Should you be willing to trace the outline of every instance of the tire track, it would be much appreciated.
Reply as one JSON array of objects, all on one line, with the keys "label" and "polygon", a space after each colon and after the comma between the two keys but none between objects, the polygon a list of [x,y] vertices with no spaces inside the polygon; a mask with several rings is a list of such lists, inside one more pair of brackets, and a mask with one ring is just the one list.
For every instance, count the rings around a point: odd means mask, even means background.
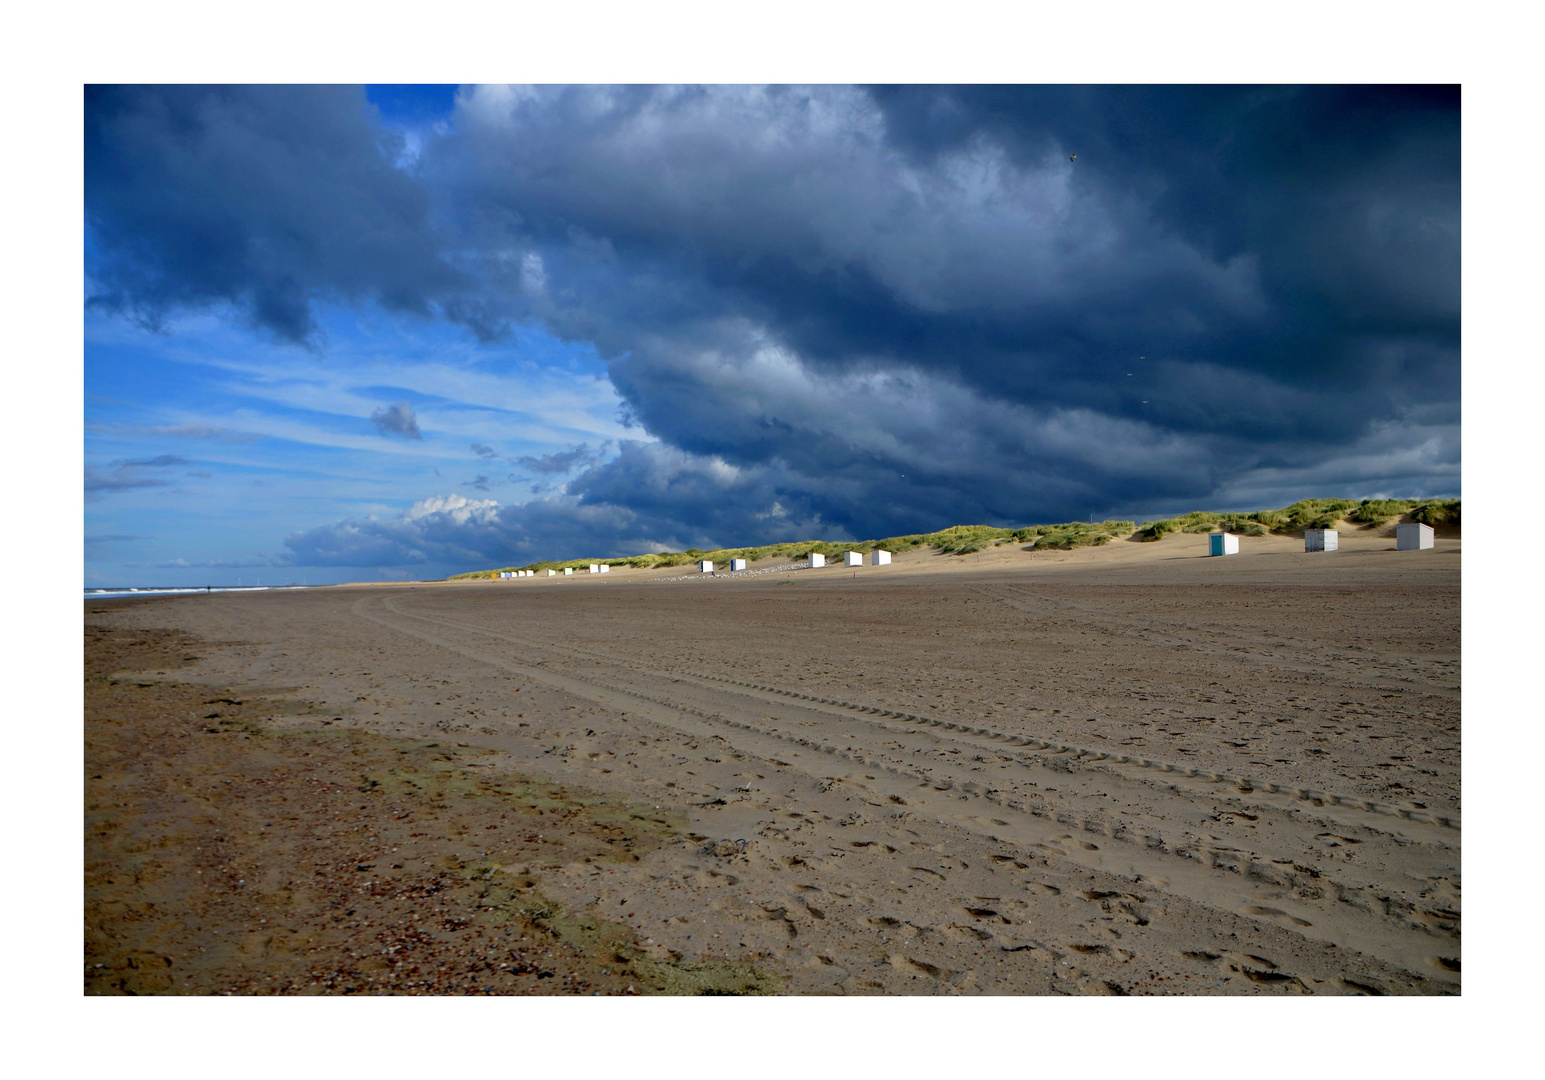
[{"label": "tire track", "polygon": [[[991,728],[933,718],[905,711],[858,704],[757,683],[664,666],[656,669],[580,646],[564,644],[562,654],[580,654],[636,672],[747,689],[784,698],[841,709],[857,715],[895,719],[941,731],[965,734],[1004,745],[1069,755],[1070,759],[1128,765],[1165,774],[1230,786],[1246,796],[1256,793],[1284,795],[1317,808],[1339,807],[1384,817],[1431,825],[1458,832],[1462,827],[1458,818],[1330,792],[1316,788],[1304,788],[1173,763],[1145,756],[1126,754],[1070,743],[1002,732]],[[398,614],[500,639],[529,648],[559,652],[558,648],[511,634],[433,616],[401,611],[394,601],[385,601],[386,606]],[[1375,820],[1357,819],[1336,824],[1362,825],[1386,832],[1388,827]]]},{"label": "tire track", "polygon": [[[801,751],[855,764],[874,773],[830,777],[876,795],[868,804],[884,808],[886,796],[940,822],[955,825],[1028,850],[1051,852],[1080,864],[1158,886],[1215,908],[1220,906],[1308,937],[1354,948],[1419,971],[1433,951],[1451,950],[1454,942],[1416,920],[1412,905],[1386,896],[1371,901],[1364,886],[1341,886],[1316,871],[1188,837],[1178,842],[1152,827],[1137,827],[1019,803],[973,781],[939,776],[836,743],[778,731],[633,687],[621,687],[593,677],[554,670],[544,660],[532,665],[516,663],[421,630],[411,629],[364,611],[368,598],[355,604],[355,613],[384,627],[440,645],[478,662],[505,668],[607,706],[630,700],[649,703],[677,722],[650,717],[684,734],[717,739],[775,764],[822,776],[799,758]],[[1107,760],[1124,757],[1064,744],[1005,735],[983,728],[926,719],[910,714],[733,680],[682,673],[691,681],[757,690],[810,705],[842,708],[857,716],[878,716],[952,732],[973,734]],[[384,608],[399,617],[545,652],[585,655],[641,676],[682,680],[677,674],[652,671],[585,648],[545,645],[498,631],[402,610],[397,599],[382,599]],[[991,802],[997,809],[984,815],[963,814],[960,799]],[[1078,839],[1079,834],[1121,842],[1115,849]],[[882,723],[878,729],[894,734],[896,730]]]}]

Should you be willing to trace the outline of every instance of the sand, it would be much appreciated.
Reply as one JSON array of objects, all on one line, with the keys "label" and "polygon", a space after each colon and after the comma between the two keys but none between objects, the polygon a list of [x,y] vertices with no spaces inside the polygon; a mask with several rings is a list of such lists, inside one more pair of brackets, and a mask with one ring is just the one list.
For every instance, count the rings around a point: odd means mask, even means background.
[{"label": "sand", "polygon": [[1243,537],[1240,555],[1208,559],[1203,534],[1054,554],[1002,547],[967,558],[907,552],[892,566],[696,578],[680,568],[567,578],[349,587],[87,604],[87,993],[1454,994],[1460,989],[1459,539],[1441,536],[1434,551],[1401,552],[1378,530],[1343,535],[1340,552],[1304,554],[1301,539]]}]

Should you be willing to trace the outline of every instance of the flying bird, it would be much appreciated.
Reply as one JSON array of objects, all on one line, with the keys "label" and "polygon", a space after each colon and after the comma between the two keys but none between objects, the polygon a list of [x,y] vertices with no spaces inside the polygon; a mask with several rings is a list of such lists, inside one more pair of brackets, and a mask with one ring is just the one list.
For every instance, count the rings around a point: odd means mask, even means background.
[{"label": "flying bird", "polygon": [[1071,157],[1069,158],[1070,162],[1076,160],[1077,154],[1076,156],[1076,153],[1069,156]]}]

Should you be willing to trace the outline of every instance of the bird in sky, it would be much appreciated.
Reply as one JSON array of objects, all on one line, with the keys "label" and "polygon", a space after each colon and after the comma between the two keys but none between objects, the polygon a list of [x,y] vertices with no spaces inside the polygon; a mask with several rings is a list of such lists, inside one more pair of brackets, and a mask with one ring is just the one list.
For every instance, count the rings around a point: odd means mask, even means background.
[{"label": "bird in sky", "polygon": [[1069,158],[1070,162],[1076,160],[1077,155],[1076,153],[1069,156],[1071,157]]}]

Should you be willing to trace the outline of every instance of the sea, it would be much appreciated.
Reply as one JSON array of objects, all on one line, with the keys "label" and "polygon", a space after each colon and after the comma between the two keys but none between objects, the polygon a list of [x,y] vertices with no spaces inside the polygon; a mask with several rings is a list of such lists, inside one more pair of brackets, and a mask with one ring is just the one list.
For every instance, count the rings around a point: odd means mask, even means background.
[{"label": "sea", "polygon": [[283,586],[160,587],[119,587],[85,588],[84,599],[88,600],[121,597],[145,597],[203,593],[220,593],[299,590],[308,586],[287,585]]}]

